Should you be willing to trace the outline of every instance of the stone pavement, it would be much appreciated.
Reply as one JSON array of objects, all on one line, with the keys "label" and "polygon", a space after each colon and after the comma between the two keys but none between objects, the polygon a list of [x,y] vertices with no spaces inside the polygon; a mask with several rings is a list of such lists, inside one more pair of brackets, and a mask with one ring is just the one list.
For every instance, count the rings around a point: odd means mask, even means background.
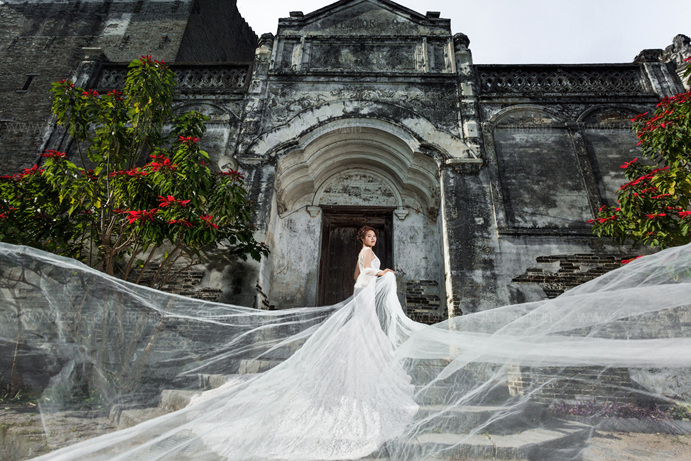
[{"label": "stone pavement", "polygon": [[[691,461],[691,435],[647,434],[620,432],[597,432],[590,441],[590,445],[584,452],[582,461],[662,461],[666,460]],[[29,459],[34,456],[45,453],[49,450],[49,445],[44,434],[40,416],[36,408],[14,405],[2,405],[0,409],[0,461],[16,461]],[[106,418],[79,418],[76,413],[64,414],[53,416],[50,449],[54,449],[70,444],[77,440],[88,438],[113,430],[115,426]],[[468,458],[464,461],[480,461],[480,459]],[[481,458],[483,461],[490,458]]]}]

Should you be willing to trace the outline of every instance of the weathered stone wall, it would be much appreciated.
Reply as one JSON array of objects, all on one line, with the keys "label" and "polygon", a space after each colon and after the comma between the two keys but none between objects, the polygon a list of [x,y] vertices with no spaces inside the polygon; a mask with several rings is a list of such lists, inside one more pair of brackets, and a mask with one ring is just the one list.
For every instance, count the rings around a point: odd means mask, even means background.
[{"label": "weathered stone wall", "polygon": [[[678,81],[664,63],[598,66],[474,66],[478,88],[477,102],[483,164],[478,174],[449,170],[445,186],[451,269],[449,313],[459,314],[501,305],[545,298],[546,294],[540,286],[521,276],[534,264],[536,258],[560,255],[590,255],[620,260],[633,251],[593,237],[586,221],[594,217],[599,207],[616,200],[616,192],[624,177],[619,166],[637,155],[629,120],[633,115],[653,109],[659,97],[681,91]],[[533,281],[547,287],[550,295],[576,285],[574,277],[568,282],[563,270],[551,289],[547,278]],[[617,266],[603,263],[595,272]]]},{"label": "weathered stone wall", "polygon": [[[607,269],[634,251],[593,237],[587,222],[603,204],[612,204],[623,176],[620,165],[638,155],[629,120],[635,114],[651,110],[659,98],[684,90],[678,72],[691,50],[686,36],[678,36],[668,50],[644,50],[632,65],[473,65],[468,36],[451,33],[450,21],[434,13],[423,15],[387,1],[338,2],[308,15],[296,12],[278,22],[278,35],[264,34],[259,41],[237,12],[233,1],[192,0],[179,2],[2,3],[5,45],[0,55],[6,62],[0,96],[3,109],[0,125],[2,171],[14,172],[33,163],[40,144],[69,151],[69,141],[53,130],[40,134],[48,113],[48,83],[75,73],[80,81],[99,89],[121,85],[125,70],[116,64],[147,53],[170,61],[254,60],[252,64],[173,65],[180,81],[175,110],[198,110],[212,117],[202,143],[216,166],[242,169],[256,207],[256,237],[269,243],[273,253],[259,264],[225,261],[220,253],[204,282],[223,290],[222,301],[274,308],[313,305],[317,300],[322,223],[321,207],[335,205],[356,207],[375,206],[392,208],[395,269],[399,272],[399,288],[411,315],[428,318],[440,313],[455,315],[551,296]],[[80,63],[84,46],[101,48],[106,57],[92,50],[88,60]],[[547,265],[542,273],[534,271],[536,260]],[[40,74],[27,81],[33,67]]]},{"label": "weathered stone wall", "polygon": [[[128,62],[142,55],[150,55],[167,62],[182,60],[188,62],[250,61],[256,46],[256,36],[238,13],[235,2],[219,2],[215,0],[137,1],[24,1],[9,0],[0,4],[0,16],[2,20],[0,59],[2,63],[0,88],[0,173],[14,173],[35,163],[51,129],[47,124],[50,117],[50,84],[58,80],[72,77],[85,55],[83,47],[100,48],[110,62]],[[242,106],[234,109],[236,118],[241,115]]]},{"label": "weathered stone wall", "polygon": [[38,1],[20,2],[11,0],[0,5],[3,28],[0,32],[0,59],[3,77],[0,81],[0,133],[2,141],[0,148],[0,172],[12,173],[32,165],[37,161],[44,140],[46,123],[49,119],[51,101],[49,91],[51,82],[71,77],[84,56],[82,47],[101,47],[111,61],[129,61],[143,54],[150,54],[166,61],[174,61],[186,25],[191,0],[178,1],[68,2]]}]

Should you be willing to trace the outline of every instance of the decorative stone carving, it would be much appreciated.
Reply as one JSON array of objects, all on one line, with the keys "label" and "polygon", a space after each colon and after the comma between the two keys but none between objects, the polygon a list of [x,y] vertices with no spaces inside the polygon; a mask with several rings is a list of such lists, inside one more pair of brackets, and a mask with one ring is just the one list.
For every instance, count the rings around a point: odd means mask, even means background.
[{"label": "decorative stone carving", "polygon": [[470,41],[469,37],[465,34],[461,33],[456,33],[453,37],[454,44],[457,48],[461,49],[465,48],[467,49],[469,47]]},{"label": "decorative stone carving", "polygon": [[676,66],[681,66],[684,64],[684,60],[691,56],[691,38],[683,34],[679,34],[673,38],[673,44],[666,47],[660,57],[663,62],[673,62]]},{"label": "decorative stone carving", "polygon": [[394,212],[395,216],[401,221],[405,220],[409,213],[409,210],[405,208],[399,207],[401,208],[397,208]]},{"label": "decorative stone carving", "polygon": [[445,164],[453,168],[457,173],[462,174],[478,174],[484,164],[484,160],[477,158],[452,158],[446,160]]},{"label": "decorative stone carving", "polygon": [[321,212],[321,208],[318,206],[308,206],[307,205],[306,210],[310,216],[310,217],[314,218],[318,216]]},{"label": "decorative stone carving", "polygon": [[393,207],[399,205],[400,199],[395,191],[379,177],[362,171],[342,174],[328,181],[327,185],[320,191],[318,201],[319,205],[342,205],[365,206],[389,206]]},{"label": "decorative stone carving", "polygon": [[642,83],[641,71],[639,65],[627,65],[605,68],[594,66],[570,66],[566,67],[544,66],[477,66],[480,80],[482,93],[521,94],[534,94],[555,93],[559,94],[580,93],[619,93],[634,94],[647,93]]},{"label": "decorative stone carving", "polygon": [[[249,69],[250,65],[216,65],[182,66],[170,65],[177,77],[177,91],[211,91],[216,90],[234,92],[245,92]],[[102,68],[96,82],[93,86],[98,89],[123,89],[128,68],[122,65],[109,65]]]},{"label": "decorative stone carving", "polygon": [[354,71],[359,72],[366,71],[399,72],[404,71],[408,72],[416,70],[415,54],[417,49],[417,43],[403,43],[397,42],[370,44],[348,41],[330,40],[326,42],[310,43],[310,54],[309,69],[317,71]]}]

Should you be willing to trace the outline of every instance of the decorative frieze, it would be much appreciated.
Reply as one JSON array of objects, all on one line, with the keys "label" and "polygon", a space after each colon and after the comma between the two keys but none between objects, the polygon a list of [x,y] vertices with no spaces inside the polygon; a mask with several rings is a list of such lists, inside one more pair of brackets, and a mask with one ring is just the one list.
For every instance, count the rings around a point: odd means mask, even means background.
[{"label": "decorative frieze", "polygon": [[486,94],[598,94],[604,93],[645,94],[649,93],[643,83],[644,77],[638,64],[601,66],[597,65],[581,66],[569,66],[491,65],[477,66],[481,93]]},{"label": "decorative frieze", "polygon": [[[211,92],[215,91],[228,92],[246,92],[249,71],[251,66],[247,64],[223,65],[195,65],[181,66],[171,65],[171,69],[175,72],[177,79],[177,90],[183,92]],[[101,90],[120,89],[124,87],[127,70],[126,65],[114,64],[109,64],[102,67],[97,77],[91,87]]]}]

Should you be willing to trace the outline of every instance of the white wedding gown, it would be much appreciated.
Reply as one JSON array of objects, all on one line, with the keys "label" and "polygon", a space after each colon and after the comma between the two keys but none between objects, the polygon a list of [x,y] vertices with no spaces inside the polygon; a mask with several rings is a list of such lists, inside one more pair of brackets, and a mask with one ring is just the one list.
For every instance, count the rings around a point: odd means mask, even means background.
[{"label": "white wedding gown", "polygon": [[[570,376],[583,388],[670,404],[691,402],[691,245],[648,256],[576,288],[555,299],[494,309],[425,327],[406,318],[398,300],[394,274],[376,277],[377,259],[369,269],[361,266],[354,296],[334,306],[267,311],[205,302],[159,292],[108,277],[75,261],[34,250],[0,243],[0,344],[10,344],[36,324],[43,329],[24,348],[27,357],[48,363],[53,377],[45,389],[41,409],[49,439],[53,430],[51,416],[70,409],[70,388],[97,390],[107,404],[154,406],[161,391],[173,387],[194,388],[195,376],[230,376],[225,386],[200,394],[185,408],[126,429],[71,445],[38,458],[48,460],[316,460],[356,459],[377,455],[401,461],[465,456],[464,448],[481,442],[504,421],[511,428],[517,417],[525,434],[563,432],[563,420],[535,411],[534,401],[543,406],[545,393]],[[583,438],[571,438],[542,454],[542,459],[579,459]],[[237,375],[239,363],[280,363],[264,373]],[[623,371],[631,380],[613,383],[609,371]],[[26,325],[18,332],[15,326],[18,311]],[[515,374],[523,376],[520,389],[515,387]],[[478,420],[479,409],[492,416]]]}]

